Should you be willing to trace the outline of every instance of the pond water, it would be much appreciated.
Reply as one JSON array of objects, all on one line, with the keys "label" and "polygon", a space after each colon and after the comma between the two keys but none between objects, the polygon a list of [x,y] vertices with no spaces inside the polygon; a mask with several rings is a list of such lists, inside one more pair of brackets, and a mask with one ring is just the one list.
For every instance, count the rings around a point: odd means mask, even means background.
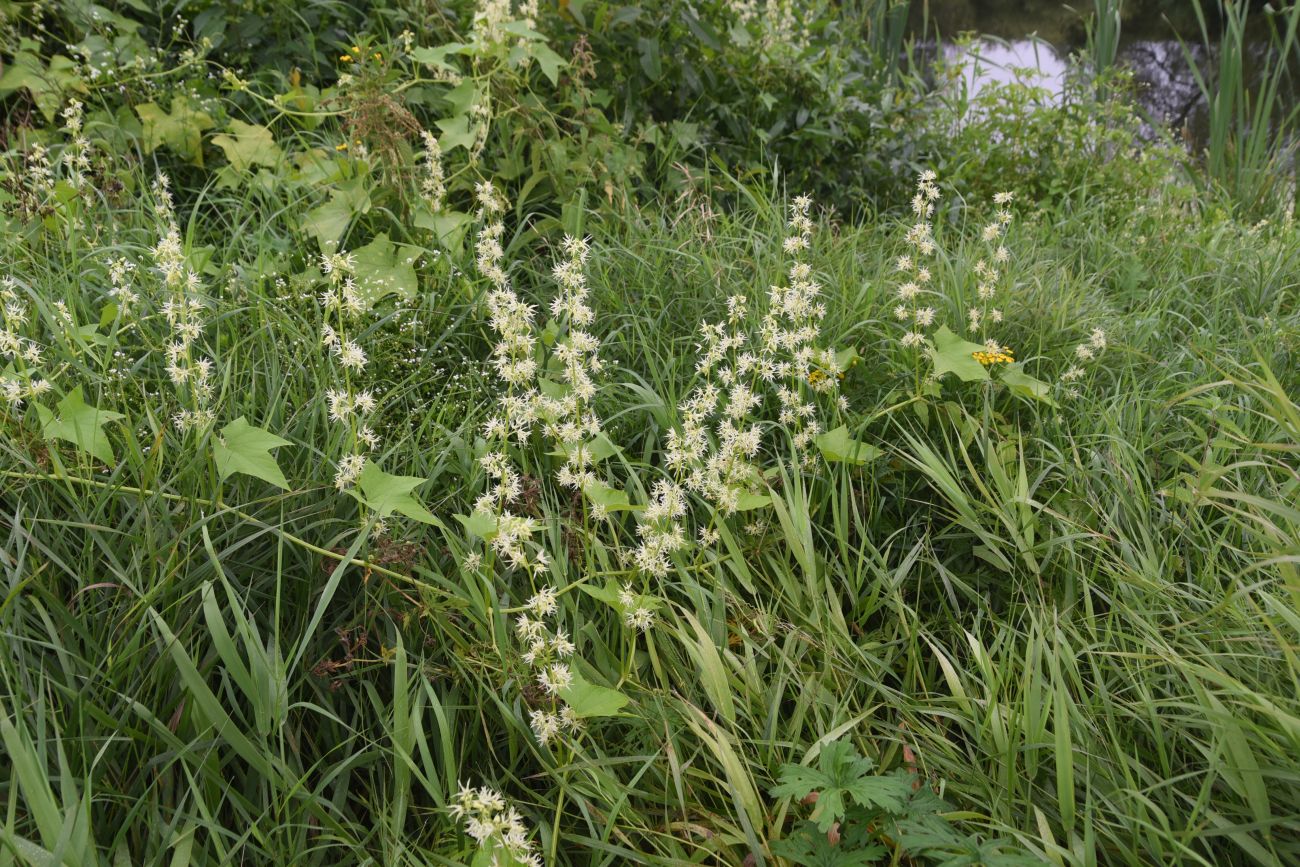
[{"label": "pond water", "polygon": [[[989,82],[1019,81],[1040,86],[1059,96],[1064,88],[1069,56],[1086,46],[1085,14],[1092,14],[1093,0],[1076,0],[1072,5],[1056,0],[913,0],[911,15],[912,33],[940,33],[945,58],[957,64],[969,93],[974,94]],[[1214,54],[1203,46],[1192,0],[1128,0],[1124,5],[1117,62],[1134,71],[1138,101],[1153,125],[1171,129],[1191,142],[1203,138],[1204,104],[1188,54],[1204,70]],[[1261,52],[1267,44],[1267,33],[1259,26],[1255,41]],[[957,38],[963,34],[979,34],[967,44]],[[1253,15],[1256,25],[1263,25],[1263,14]],[[1209,32],[1217,32],[1212,20]]]}]

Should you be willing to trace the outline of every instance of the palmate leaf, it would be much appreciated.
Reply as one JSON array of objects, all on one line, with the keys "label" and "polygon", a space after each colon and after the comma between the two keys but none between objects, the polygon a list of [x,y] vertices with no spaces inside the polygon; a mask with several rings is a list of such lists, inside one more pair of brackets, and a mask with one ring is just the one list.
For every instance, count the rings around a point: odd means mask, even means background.
[{"label": "palmate leaf", "polygon": [[772,847],[775,854],[803,867],[863,867],[877,863],[887,852],[883,846],[873,843],[862,845],[832,844],[825,833],[820,831],[810,822],[801,822],[795,832],[785,839],[777,842]]},{"label": "palmate leaf", "polygon": [[601,507],[610,512],[630,510],[640,508],[632,505],[626,492],[598,480],[594,480],[583,486],[583,492],[593,505]]},{"label": "palmate leaf", "polygon": [[368,244],[353,251],[355,259],[355,274],[359,294],[369,308],[386,295],[394,293],[405,299],[412,298],[416,294],[417,280],[413,264],[422,252],[419,248],[392,242],[386,233],[380,233]]},{"label": "palmate leaf", "polygon": [[105,424],[125,418],[122,414],[98,408],[85,403],[81,387],[77,386],[57,403],[58,415],[42,405],[36,405],[43,435],[48,439],[60,439],[71,443],[80,450],[97,458],[105,464],[112,464],[115,458],[110,442],[102,427]]},{"label": "palmate leaf", "polygon": [[241,172],[246,171],[254,165],[263,165],[274,169],[281,158],[281,151],[268,128],[257,124],[251,124],[232,119],[229,126],[229,134],[225,133],[214,136],[211,142],[222,149],[233,168]]},{"label": "palmate leaf", "polygon": [[779,784],[771,789],[772,796],[802,799],[815,792],[818,796],[813,816],[819,830],[825,832],[846,813],[848,799],[863,807],[872,807],[891,813],[902,812],[910,792],[910,783],[897,777],[872,776],[873,761],[859,755],[850,742],[836,741],[825,746],[818,757],[817,768],[788,764],[781,767]]},{"label": "palmate leaf", "polygon": [[223,481],[235,473],[242,473],[262,480],[286,490],[290,487],[270,450],[283,446],[292,445],[290,441],[249,424],[242,415],[223,428],[214,443],[214,458],[219,475]]},{"label": "palmate leaf", "polygon": [[559,695],[573,710],[577,717],[582,718],[603,717],[616,715],[629,701],[626,695],[616,690],[592,684],[583,678],[577,671],[572,670],[572,684],[567,688],[559,691]]},{"label": "palmate leaf", "polygon": [[435,524],[437,520],[411,492],[428,480],[420,477],[391,475],[385,472],[374,462],[367,462],[358,479],[354,495],[382,517],[397,513],[424,523]]},{"label": "palmate leaf", "polygon": [[1051,396],[1051,386],[1025,373],[1021,364],[1017,363],[1007,365],[1001,370],[999,378],[1013,393],[1026,398],[1040,401],[1052,405],[1057,405]]},{"label": "palmate leaf", "polygon": [[496,515],[481,511],[476,511],[469,515],[455,515],[456,520],[460,522],[471,535],[476,536],[489,542],[497,536],[498,521]]},{"label": "palmate leaf", "polygon": [[172,100],[170,113],[151,101],[137,106],[136,111],[143,125],[143,146],[146,153],[150,153],[164,144],[190,162],[201,167],[203,163],[202,148],[202,133],[214,125],[212,117],[192,104],[188,97],[176,97]]},{"label": "palmate leaf", "polygon": [[827,462],[842,462],[860,465],[876,459],[883,453],[879,448],[850,437],[847,426],[842,425],[819,435],[813,440]]},{"label": "palmate leaf", "polygon": [[973,353],[985,351],[985,345],[970,342],[951,332],[946,326],[941,326],[935,334],[930,354],[934,364],[934,374],[937,379],[950,371],[964,382],[989,380],[988,370],[974,358]]}]

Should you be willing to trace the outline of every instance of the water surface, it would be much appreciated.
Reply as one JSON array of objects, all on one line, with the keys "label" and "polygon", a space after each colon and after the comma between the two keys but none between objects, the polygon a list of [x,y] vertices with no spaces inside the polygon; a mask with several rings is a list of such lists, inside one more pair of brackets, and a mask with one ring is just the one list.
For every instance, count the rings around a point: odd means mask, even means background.
[{"label": "water surface", "polygon": [[[957,64],[968,93],[973,95],[989,83],[1018,81],[1042,87],[1059,100],[1065,88],[1070,56],[1086,48],[1087,34],[1084,13],[1092,14],[1093,0],[1077,0],[1073,5],[1053,0],[914,0],[910,16],[913,34],[940,35],[945,59]],[[1214,65],[1214,48],[1205,49],[1191,0],[1128,0],[1124,5],[1117,62],[1132,71],[1137,86],[1136,99],[1153,126],[1171,130],[1190,141],[1200,141],[1205,131],[1204,105],[1192,62],[1205,73]],[[1261,56],[1268,46],[1262,4],[1261,11],[1253,15],[1253,43]],[[1211,36],[1217,32],[1217,22],[1210,21]]]}]

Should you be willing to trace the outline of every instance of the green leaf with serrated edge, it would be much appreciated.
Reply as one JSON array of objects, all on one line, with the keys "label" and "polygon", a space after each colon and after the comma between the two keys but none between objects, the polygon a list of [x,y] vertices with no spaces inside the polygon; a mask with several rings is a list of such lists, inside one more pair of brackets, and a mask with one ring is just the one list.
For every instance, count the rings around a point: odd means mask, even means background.
[{"label": "green leaf with serrated edge", "polygon": [[241,172],[246,171],[254,165],[262,165],[272,168],[276,167],[281,157],[281,151],[269,129],[262,125],[250,124],[237,120],[230,120],[229,133],[220,134],[213,137],[212,142],[224,152],[232,167]]},{"label": "green leaf with serrated edge", "polygon": [[1025,373],[1021,364],[1015,363],[1002,367],[998,377],[1013,393],[1026,398],[1040,401],[1055,406],[1056,402],[1051,396],[1051,386]]},{"label": "green leaf with serrated edge", "polygon": [[622,608],[619,600],[620,586],[611,578],[603,585],[595,585],[587,584],[579,585],[579,589],[586,594],[607,604],[621,612]]},{"label": "green leaf with serrated edge", "polygon": [[419,47],[411,49],[410,58],[419,63],[448,71],[455,71],[455,67],[448,63],[446,59],[449,55],[456,54],[469,53],[473,50],[472,46],[462,43],[448,43],[435,47]]},{"label": "green leaf with serrated edge", "polygon": [[602,717],[616,715],[630,700],[622,693],[616,690],[592,684],[584,679],[577,671],[572,670],[572,683],[568,688],[560,690],[558,694],[573,710],[576,716],[580,718]]},{"label": "green leaf with serrated edge", "polygon": [[385,233],[381,233],[368,244],[351,252],[354,258],[354,273],[359,295],[369,308],[386,295],[394,293],[405,299],[413,298],[417,289],[417,281],[414,264],[422,250],[408,245],[395,245]]},{"label": "green leaf with serrated edge", "polygon": [[344,196],[334,195],[330,200],[306,213],[302,219],[302,229],[315,238],[322,253],[332,253],[336,251],[340,240],[355,212],[353,206]]},{"label": "green leaf with serrated edge", "polygon": [[367,462],[358,478],[355,496],[382,517],[397,513],[418,521],[431,524],[436,523],[436,518],[411,493],[428,480],[420,477],[391,475],[381,470],[375,462]]},{"label": "green leaf with serrated edge", "polygon": [[874,776],[870,774],[875,764],[869,759],[861,757],[849,741],[834,741],[822,747],[815,768],[790,764],[782,766],[779,775],[779,784],[770,790],[772,796],[802,799],[816,791],[818,797],[813,815],[820,831],[826,832],[845,815],[848,799],[862,806],[879,808],[888,812],[901,812],[910,793],[911,782],[892,776]]},{"label": "green leaf with serrated edge", "polygon": [[982,381],[990,379],[988,370],[974,358],[973,353],[988,351],[984,345],[970,342],[953,333],[945,326],[941,326],[935,334],[930,354],[934,364],[934,374],[936,378],[952,371],[962,381]]},{"label": "green leaf with serrated edge", "polygon": [[487,512],[477,511],[468,516],[462,515],[454,516],[465,528],[468,533],[490,542],[497,534],[498,521],[496,516]]},{"label": "green leaf with serrated edge", "polygon": [[553,400],[558,400],[563,398],[569,393],[569,389],[568,385],[550,379],[545,377],[539,377],[537,381],[538,383],[538,388],[542,395]]},{"label": "green leaf with serrated edge", "polygon": [[60,439],[71,443],[80,450],[97,458],[105,464],[113,464],[115,457],[109,440],[101,425],[124,419],[124,415],[95,407],[84,402],[82,388],[77,386],[57,403],[58,415],[38,403],[36,407],[43,434],[47,439]]},{"label": "green leaf with serrated edge", "polygon": [[224,427],[214,442],[214,456],[217,469],[222,481],[236,473],[246,474],[287,490],[289,485],[270,450],[291,444],[290,441],[249,424],[243,415]]},{"label": "green leaf with serrated edge", "polygon": [[842,425],[832,430],[825,432],[815,437],[814,442],[827,462],[841,462],[860,465],[876,459],[883,453],[879,448],[855,439],[850,436],[846,425]]}]

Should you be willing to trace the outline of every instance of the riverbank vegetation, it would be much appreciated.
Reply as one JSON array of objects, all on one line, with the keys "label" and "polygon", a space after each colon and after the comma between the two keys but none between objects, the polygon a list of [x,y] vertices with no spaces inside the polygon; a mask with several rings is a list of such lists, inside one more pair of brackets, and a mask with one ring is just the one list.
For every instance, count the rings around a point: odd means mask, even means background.
[{"label": "riverbank vegetation", "polygon": [[[4,3],[0,400],[0,864],[728,865],[1293,863],[1300,855],[1300,251],[1285,88],[1299,11],[1276,13],[1265,85],[1206,66],[1213,129],[1204,149],[1156,131],[1133,105],[1131,73],[1112,61],[1122,17],[1100,24],[1058,95],[1010,81],[965,94],[953,69],[926,61],[904,2],[542,2],[188,5],[163,15],[151,4]],[[1205,16],[1206,40],[1242,22]]]}]

